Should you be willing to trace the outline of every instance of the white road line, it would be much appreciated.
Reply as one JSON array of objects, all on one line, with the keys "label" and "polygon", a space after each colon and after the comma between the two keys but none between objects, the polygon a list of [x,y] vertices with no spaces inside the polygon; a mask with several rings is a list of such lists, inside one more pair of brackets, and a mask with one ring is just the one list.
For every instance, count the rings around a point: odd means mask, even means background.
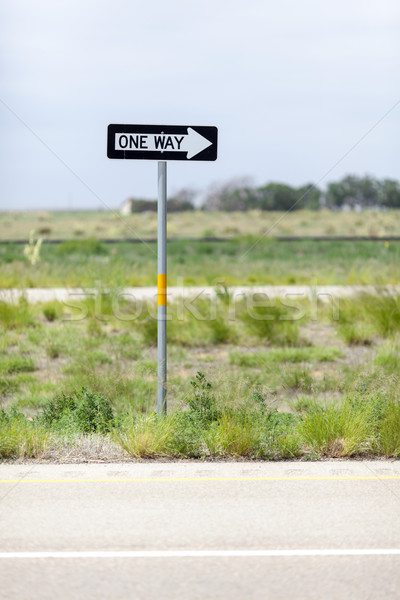
[{"label": "white road line", "polygon": [[400,556],[400,548],[376,549],[304,549],[282,550],[273,549],[269,550],[170,550],[148,551],[53,551],[37,552],[33,551],[25,552],[0,552],[0,559],[56,559],[113,558],[134,558],[138,559],[159,558],[207,558],[211,557],[222,558],[242,558],[283,557],[309,557],[344,556]]}]

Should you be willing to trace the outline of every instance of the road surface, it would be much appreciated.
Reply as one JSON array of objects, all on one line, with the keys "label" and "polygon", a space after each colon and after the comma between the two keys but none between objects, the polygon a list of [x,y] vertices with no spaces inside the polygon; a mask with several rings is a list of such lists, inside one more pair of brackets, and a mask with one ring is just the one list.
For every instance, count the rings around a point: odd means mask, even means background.
[{"label": "road surface", "polygon": [[[296,299],[306,299],[328,301],[333,299],[351,297],[360,293],[375,293],[382,288],[395,294],[400,294],[400,286],[396,285],[379,286],[365,285],[263,285],[261,286],[230,286],[228,290],[234,300],[239,300],[244,297],[253,294],[263,294],[270,298],[279,298],[291,300]],[[56,300],[67,303],[80,301],[87,297],[95,297],[99,290],[82,288],[28,288],[24,289],[12,288],[0,288],[0,301],[17,303],[22,296],[30,303],[45,302]],[[217,291],[225,291],[219,286],[199,286],[195,287],[181,286],[168,286],[168,301],[175,301],[181,298],[192,299],[200,298],[207,299],[214,299],[217,295]],[[129,287],[110,291],[116,300],[145,301],[156,301],[158,291],[156,287]],[[108,293],[105,287],[102,292]]]},{"label": "road surface", "polygon": [[337,461],[332,460],[318,463],[298,462],[261,463],[257,462],[217,463],[201,462],[77,464],[0,464],[0,598],[5,600],[82,598],[87,599],[171,600],[212,599],[246,600],[255,599],[398,599],[400,595],[400,461]]}]

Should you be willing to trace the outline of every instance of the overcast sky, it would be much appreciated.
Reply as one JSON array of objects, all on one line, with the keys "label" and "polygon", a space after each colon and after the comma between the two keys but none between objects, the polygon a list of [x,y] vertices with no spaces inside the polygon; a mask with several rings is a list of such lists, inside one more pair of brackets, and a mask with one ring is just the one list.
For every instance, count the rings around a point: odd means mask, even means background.
[{"label": "overcast sky", "polygon": [[213,125],[219,128],[219,153],[217,162],[168,162],[169,195],[186,186],[204,190],[213,183],[249,175],[256,186],[274,180],[299,185],[312,181],[322,186],[349,173],[399,179],[400,134],[400,89],[400,6],[397,0],[336,0],[330,3],[319,0],[185,0],[2,0],[0,11],[1,93],[1,210],[118,207],[128,196],[155,198],[157,191],[157,166],[155,162],[112,160],[106,158],[106,130],[109,123],[200,125]]}]

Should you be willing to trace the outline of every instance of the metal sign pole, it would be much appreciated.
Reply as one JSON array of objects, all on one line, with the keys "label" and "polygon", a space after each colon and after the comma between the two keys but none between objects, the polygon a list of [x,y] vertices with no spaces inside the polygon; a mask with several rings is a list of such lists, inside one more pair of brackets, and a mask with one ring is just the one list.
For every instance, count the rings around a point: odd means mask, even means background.
[{"label": "metal sign pole", "polygon": [[157,320],[158,318],[157,337],[158,363],[157,374],[158,387],[157,394],[157,411],[159,416],[166,414],[167,410],[166,390],[167,382],[167,330],[167,252],[167,163],[161,160],[158,164],[158,244],[157,248],[158,252],[158,295]]},{"label": "metal sign pole", "polygon": [[217,157],[218,129],[213,126],[177,125],[113,124],[109,124],[107,130],[107,157],[113,159],[158,160],[158,284],[157,317],[157,346],[158,350],[157,373],[157,409],[159,417],[167,413],[167,264],[166,258],[167,210],[167,160],[196,161],[215,161]]}]

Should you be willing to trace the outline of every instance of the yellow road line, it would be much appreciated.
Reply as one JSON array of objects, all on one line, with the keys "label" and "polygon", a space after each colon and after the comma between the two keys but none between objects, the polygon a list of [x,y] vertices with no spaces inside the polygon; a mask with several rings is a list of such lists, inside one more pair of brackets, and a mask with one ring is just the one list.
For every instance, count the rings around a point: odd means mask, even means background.
[{"label": "yellow road line", "polygon": [[1,479],[0,484],[33,483],[161,483],[168,482],[172,483],[181,482],[253,482],[296,481],[358,481],[400,480],[400,475],[392,476],[310,476],[266,477],[200,477],[194,478],[190,477],[164,478],[66,478],[10,479]]}]

